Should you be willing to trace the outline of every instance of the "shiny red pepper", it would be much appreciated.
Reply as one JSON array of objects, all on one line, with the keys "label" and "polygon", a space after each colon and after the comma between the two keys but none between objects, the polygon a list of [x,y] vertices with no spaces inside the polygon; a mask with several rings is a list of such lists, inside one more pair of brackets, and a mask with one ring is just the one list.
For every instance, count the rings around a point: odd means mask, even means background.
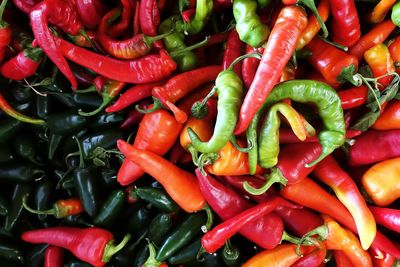
[{"label": "shiny red pepper", "polygon": [[140,27],[143,33],[150,36],[154,36],[157,35],[158,25],[159,27],[160,21],[160,14],[157,2],[157,0],[141,0],[140,3],[140,14],[139,19],[140,23]]},{"label": "shiny red pepper", "polygon": [[378,249],[374,248],[370,248],[369,251],[373,264],[374,267],[393,267],[396,261],[395,257]]},{"label": "shiny red pepper", "polygon": [[92,28],[96,28],[100,22],[106,10],[106,7],[101,0],[75,0],[77,10],[83,23],[85,27],[92,29]]},{"label": "shiny red pepper", "polygon": [[[3,20],[3,15],[7,2],[7,0],[3,0],[0,6],[0,55],[3,55],[5,52],[6,47],[11,43],[12,35],[12,30],[8,23]],[[1,56],[0,58],[0,62],[2,60],[3,56]]]},{"label": "shiny red pepper", "polygon": [[13,0],[14,5],[19,9],[24,12],[24,13],[29,14],[35,5],[41,1],[39,0]]},{"label": "shiny red pepper", "polygon": [[[242,55],[244,44],[240,39],[238,34],[236,30],[232,29],[228,37],[228,39],[226,43],[226,46],[223,59],[223,69],[226,70],[231,64],[235,59]],[[241,70],[242,62],[238,62],[234,67],[234,71],[238,74],[239,77],[241,77]]]},{"label": "shiny red pepper", "polygon": [[9,79],[14,80],[22,80],[31,76],[35,74],[40,64],[43,57],[42,48],[27,48],[20,52],[15,56],[3,64],[0,71],[2,76]]},{"label": "shiny red pepper", "polygon": [[369,206],[370,209],[377,223],[389,229],[398,233],[400,233],[400,210],[396,209],[387,208],[381,207]]},{"label": "shiny red pepper", "polygon": [[[398,64],[399,61],[400,63],[400,37],[396,37],[393,42],[392,41],[389,45],[389,51],[392,58]],[[398,66],[396,66],[396,71],[399,75],[400,71],[400,67]]]},{"label": "shiny red pepper", "polygon": [[[256,74],[256,73],[260,60],[256,58],[252,57],[248,57],[243,60],[242,67],[242,78],[246,88],[250,88]],[[251,54],[255,53],[259,50],[248,45],[246,47],[246,54]]]},{"label": "shiny red pepper", "polygon": [[62,267],[63,265],[64,253],[64,249],[60,247],[54,246],[50,246],[46,248],[44,256],[44,267]]},{"label": "shiny red pepper", "polygon": [[358,87],[354,87],[347,89],[339,91],[338,94],[341,100],[342,107],[344,110],[353,108],[366,104],[368,100],[368,96],[369,90],[367,86],[366,85],[362,85]]}]

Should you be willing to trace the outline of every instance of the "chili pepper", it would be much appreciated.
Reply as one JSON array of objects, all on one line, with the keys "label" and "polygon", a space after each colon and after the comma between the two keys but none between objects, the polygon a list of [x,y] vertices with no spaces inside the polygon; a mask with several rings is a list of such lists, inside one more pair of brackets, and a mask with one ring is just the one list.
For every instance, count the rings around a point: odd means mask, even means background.
[{"label": "chili pepper", "polygon": [[254,79],[244,100],[240,110],[239,121],[234,133],[237,134],[244,132],[257,112],[261,107],[263,103],[267,98],[273,87],[279,79],[283,69],[289,60],[295,49],[295,46],[300,36],[301,32],[305,29],[307,22],[307,18],[305,12],[299,7],[289,6],[283,8],[274,27],[271,32],[269,39],[267,43],[259,66]]},{"label": "chili pepper", "polygon": [[341,100],[341,104],[343,109],[346,110],[346,109],[350,109],[366,104],[368,100],[368,94],[369,90],[367,86],[366,85],[362,85],[358,87],[354,87],[347,89],[339,91],[338,94]]},{"label": "chili pepper", "polygon": [[[248,57],[243,60],[242,67],[242,78],[246,88],[250,88],[252,82],[253,82],[260,60],[254,57]],[[248,45],[246,45],[246,55],[254,53],[258,51],[252,47]]]},{"label": "chili pepper", "polygon": [[400,151],[396,148],[398,148],[398,143],[400,132],[400,130],[376,131],[378,130],[368,130],[368,131],[354,138],[355,142],[353,146],[350,147],[349,152],[349,163],[354,166],[357,166],[374,163],[388,159],[400,156]]},{"label": "chili pepper", "polygon": [[10,240],[0,240],[0,258],[4,260],[9,260],[15,262],[24,263],[24,258],[23,253],[20,247],[15,244],[14,242],[10,242]]},{"label": "chili pepper", "polygon": [[[208,83],[194,91],[180,101],[179,101],[177,106],[179,110],[181,110],[187,114],[191,114],[191,109],[194,103],[200,101],[205,98],[213,87],[215,85],[212,83]],[[216,106],[210,99],[207,103],[208,117],[212,115],[213,117],[216,113]],[[215,106],[215,111],[213,110],[214,108]]]},{"label": "chili pepper", "polygon": [[146,150],[137,149],[131,146],[122,140],[118,140],[117,145],[121,152],[125,154],[127,158],[134,161],[137,164],[147,173],[156,179],[160,183],[175,202],[187,212],[192,212],[197,211],[203,208],[205,204],[205,201],[201,193],[195,177],[190,173],[180,169],[166,160],[154,153]]},{"label": "chili pepper", "polygon": [[[240,102],[240,100],[242,93],[242,82],[238,75],[232,70],[232,64],[228,69],[219,73],[215,82],[215,86],[208,96],[203,100],[201,104],[196,107],[197,111],[196,112],[197,114],[201,113],[201,108],[214,93],[218,93],[218,109],[214,132],[212,137],[206,142],[202,142],[195,132],[188,128],[188,133],[192,142],[192,146],[197,150],[203,153],[211,153],[216,152],[225,146],[233,134],[234,128],[237,122]],[[191,112],[195,111],[193,107]]]},{"label": "chili pepper", "polygon": [[175,70],[176,64],[165,50],[160,50],[159,55],[150,55],[137,59],[125,61],[120,60],[107,57],[76,46],[64,40],[57,38],[58,47],[59,47],[66,58],[103,76],[107,78],[129,83],[142,84],[144,83],[155,82],[167,77]]},{"label": "chili pepper", "polygon": [[[133,146],[137,149],[144,149],[155,153],[159,155],[164,155],[172,147],[181,131],[182,125],[176,121],[174,117],[164,110],[158,110],[158,111],[151,113],[145,115],[139,126]],[[129,160],[125,160],[118,173],[117,178],[118,182],[122,185],[126,185],[132,183],[144,174],[144,170],[137,164]]]},{"label": "chili pepper", "polygon": [[382,22],[385,18],[387,14],[392,8],[392,6],[397,2],[393,0],[382,0],[384,1],[379,1],[374,8],[368,15],[368,20],[372,23],[378,23]]},{"label": "chili pepper", "polygon": [[106,230],[98,228],[85,228],[83,229],[71,227],[51,227],[53,228],[39,229],[24,232],[21,237],[25,242],[33,243],[36,244],[45,243],[67,249],[79,259],[98,267],[104,266],[110,260],[113,255],[123,248],[123,246],[130,240],[130,234],[126,235],[119,245],[115,245],[112,233]]},{"label": "chili pepper", "polygon": [[92,131],[98,131],[105,128],[112,128],[121,123],[124,119],[124,118],[121,113],[114,113],[110,114],[106,113],[102,113],[95,117],[94,117],[92,122],[88,124],[88,129]]},{"label": "chili pepper", "polygon": [[[234,191],[220,183],[207,173],[205,175],[198,169],[196,169],[196,175],[199,181],[200,187],[201,190],[208,203],[212,208],[223,220],[227,220],[252,207],[252,205]],[[282,240],[292,240],[291,237],[284,232],[282,220],[275,214],[271,213],[249,223],[240,229],[240,233],[248,239],[260,246],[264,248],[269,249],[276,247]]]},{"label": "chili pepper", "polygon": [[[279,132],[279,141],[281,144],[296,143],[304,142],[305,143],[318,142],[318,137],[316,136],[308,137],[303,141],[302,141],[294,134],[292,130],[283,128],[281,128]],[[362,132],[358,130],[348,129],[346,132],[346,139],[351,139],[361,134]]]},{"label": "chili pepper", "polygon": [[46,249],[44,259],[44,267],[62,267],[63,265],[64,251],[62,248],[55,246],[50,246]]},{"label": "chili pepper", "polygon": [[333,254],[337,267],[344,267],[353,266],[351,262],[344,252],[340,250],[332,250]]},{"label": "chili pepper", "polygon": [[376,223],[381,225],[396,232],[400,232],[400,225],[399,221],[400,215],[400,211],[396,209],[385,208],[372,206],[368,206],[374,216]]},{"label": "chili pepper", "polygon": [[77,138],[75,136],[75,140],[78,146],[79,150],[80,160],[79,167],[74,169],[73,172],[74,184],[80,200],[85,211],[93,218],[97,212],[98,208],[98,195],[99,197],[98,186],[94,175],[94,171],[92,167],[85,167],[83,151],[82,146]]},{"label": "chili pepper", "polygon": [[134,207],[133,207],[132,211],[128,214],[126,228],[127,226],[127,231],[128,231],[135,234],[135,237],[139,237],[147,233],[147,228],[153,218],[150,210],[146,207],[139,204]]},{"label": "chili pepper", "polygon": [[182,111],[174,105],[175,102],[187,95],[198,87],[208,82],[215,80],[218,74],[221,70],[221,66],[214,65],[196,69],[179,74],[168,80],[168,82],[162,86],[157,86],[153,87],[152,92],[153,95],[158,101],[155,102],[154,109],[158,109],[162,106],[167,107],[173,112],[178,122],[183,123],[187,120],[187,115]]},{"label": "chili pepper", "polygon": [[53,215],[57,218],[64,218],[70,215],[74,215],[79,214],[83,212],[83,208],[82,204],[80,200],[76,198],[67,199],[63,200],[59,200],[53,204],[53,208],[46,210],[35,210],[29,207],[27,203],[27,197],[26,195],[23,199],[23,205],[25,209],[32,213],[36,214],[49,215]]},{"label": "chili pepper", "polygon": [[170,264],[184,264],[188,263],[192,261],[196,261],[196,257],[201,247],[201,239],[199,238],[193,242],[185,247],[177,253],[170,257],[168,260]]},{"label": "chili pepper", "polygon": [[79,131],[84,128],[87,123],[87,119],[84,117],[79,115],[74,111],[65,111],[58,113],[53,113],[48,116],[46,124],[52,133],[60,135],[66,135],[75,133]]},{"label": "chili pepper", "polygon": [[202,245],[205,250],[209,253],[213,253],[219,248],[223,246],[227,239],[228,239],[239,231],[242,227],[251,222],[258,219],[274,210],[279,206],[286,206],[293,207],[293,205],[287,202],[280,198],[275,197],[263,203],[259,204],[244,211],[228,219],[211,230],[206,233],[202,238]]},{"label": "chili pepper", "polygon": [[[400,5],[394,1],[390,1],[391,2],[388,4],[392,5],[388,7],[389,10],[391,6],[392,8],[391,16],[391,20],[396,26],[400,25],[400,16],[399,18],[400,10]],[[386,16],[387,12],[384,14],[384,18]],[[382,1],[385,2],[389,2],[389,1]]]},{"label": "chili pepper", "polygon": [[16,110],[11,106],[9,104],[2,94],[0,94],[0,109],[4,111],[4,113],[5,113],[11,117],[23,122],[28,123],[34,124],[41,125],[45,123],[45,121],[41,119],[35,119],[27,116],[21,113]]},{"label": "chili pepper", "polygon": [[[340,202],[340,201],[328,193],[308,177],[298,183],[286,186],[280,192],[282,196],[289,200],[309,208],[330,216],[342,224],[353,232],[357,233],[356,225],[351,215],[345,207]],[[400,252],[393,244],[390,240],[378,231],[377,232],[372,246],[394,255],[398,255]]]},{"label": "chili pepper", "polygon": [[104,204],[100,212],[94,217],[93,221],[95,225],[103,227],[111,227],[121,213],[123,208],[123,205],[125,201],[125,194],[123,190],[116,190],[112,192],[111,192]]},{"label": "chili pepper", "polygon": [[154,243],[156,246],[160,246],[165,237],[169,231],[173,226],[171,215],[160,213],[152,220],[149,226],[147,235],[150,241]]},{"label": "chili pepper", "polygon": [[[125,131],[132,129],[134,127],[139,124],[139,123],[143,118],[144,116],[145,115],[134,108],[133,108],[122,123],[121,122],[120,129],[121,129]],[[138,104],[140,109],[144,109],[148,108],[149,104],[149,102],[145,100],[143,101],[142,101]]]},{"label": "chili pepper", "polygon": [[76,7],[81,19],[84,26],[88,28],[96,28],[100,22],[106,8],[102,1],[96,0],[85,1],[81,0],[77,0],[76,2],[75,0]]},{"label": "chili pepper", "polygon": [[171,233],[163,242],[156,256],[156,260],[160,262],[164,261],[174,254],[180,249],[184,247],[189,242],[201,231],[201,227],[206,223],[206,217],[203,212],[192,214],[188,216],[183,222],[174,229]]},{"label": "chili pepper", "polygon": [[400,123],[399,125],[400,119],[399,117],[400,113],[400,101],[396,100],[391,100],[393,101],[390,101],[372,127],[373,129],[378,130],[391,130],[400,129]]},{"label": "chili pepper", "polygon": [[43,176],[44,172],[42,169],[28,162],[12,162],[8,163],[4,163],[0,164],[0,181],[6,181],[14,183],[19,182],[24,183],[28,183],[34,181],[34,180]]},{"label": "chili pepper", "polygon": [[26,134],[25,134],[20,133],[15,136],[15,138],[12,143],[13,143],[13,148],[17,155],[24,159],[26,159],[33,163],[37,165],[41,165],[41,162],[37,160],[38,152],[36,140],[32,139],[31,137]]},{"label": "chili pepper", "polygon": [[10,26],[7,22],[3,20],[3,15],[5,8],[7,4],[7,1],[2,1],[1,5],[0,6],[0,50],[3,52],[10,43],[12,38],[12,30]]},{"label": "chili pepper", "polygon": [[152,83],[136,85],[128,89],[118,98],[116,102],[105,109],[108,113],[112,112],[116,112],[121,110],[127,107],[132,104],[137,102],[152,95],[152,91],[153,87],[162,85],[161,84],[161,82],[155,82],[157,83]]},{"label": "chili pepper", "polygon": [[[113,25],[112,24],[110,28],[108,31],[109,36],[113,38],[116,38],[120,36],[126,32],[128,28],[131,21],[131,17],[133,12],[135,12],[135,14],[139,10],[135,8],[138,7],[138,3],[135,4],[134,2],[126,0],[121,0],[122,7],[123,9],[121,18],[119,22]],[[136,30],[136,27],[133,29]]]},{"label": "chili pepper", "polygon": [[[228,40],[227,40],[224,54],[223,63],[223,69],[225,70],[229,68],[229,67],[235,59],[242,55],[243,45],[243,44],[239,38],[238,32],[234,29],[229,33]],[[241,62],[239,62],[234,66],[234,70],[239,77],[241,77],[241,72],[242,66]]]},{"label": "chili pepper", "polygon": [[376,230],[376,225],[374,217],[368,208],[364,199],[357,187],[357,186],[350,176],[343,170],[332,156],[328,156],[324,160],[320,162],[314,170],[313,173],[316,177],[331,188],[342,203],[349,211],[354,219],[363,249],[368,249],[375,238]]},{"label": "chili pepper", "polygon": [[160,23],[160,12],[157,3],[157,1],[153,0],[145,0],[140,2],[140,17],[139,15],[140,23],[140,27],[143,33],[147,35],[153,36],[157,35],[157,30]]},{"label": "chili pepper", "polygon": [[394,266],[396,259],[391,255],[387,253],[380,251],[379,249],[371,248],[369,251],[373,264],[373,266],[380,267],[390,267]]},{"label": "chili pepper", "polygon": [[[111,147],[115,147],[115,144],[117,140],[123,138],[123,133],[117,129],[107,129],[88,135],[84,136],[81,142],[82,150],[84,158],[87,159],[92,158],[96,148],[100,147],[106,149],[110,149]],[[77,133],[76,135],[78,137],[79,137]]]},{"label": "chili pepper", "polygon": [[393,24],[391,20],[385,20],[374,27],[367,33],[360,38],[357,43],[352,46],[349,50],[348,53],[354,56],[360,61],[363,57],[365,51],[377,44],[383,43],[393,30],[395,29],[396,25]]},{"label": "chili pepper", "polygon": [[193,18],[195,16],[196,10],[195,8],[192,8],[185,10],[182,12],[181,13],[182,21],[183,19],[184,23],[189,23]]},{"label": "chili pepper", "polygon": [[388,74],[394,73],[396,71],[394,63],[389,52],[388,47],[384,44],[378,44],[368,49],[364,54],[365,60],[372,71],[374,78],[380,77],[384,75],[389,75],[379,79],[377,81],[379,84],[379,89],[382,90],[392,82],[393,76]]},{"label": "chili pepper", "polygon": [[150,203],[157,208],[164,212],[173,213],[177,211],[179,207],[177,205],[166,193],[159,189],[154,188],[150,188],[140,187],[142,188],[137,188],[132,191],[131,196],[133,193],[133,195],[138,197]]},{"label": "chili pepper", "polygon": [[326,246],[321,242],[317,242],[317,248],[316,248],[311,252],[295,262],[292,266],[297,267],[317,266],[319,266],[323,263],[324,263],[327,251]]},{"label": "chili pepper", "polygon": [[361,86],[361,81],[355,74],[358,68],[358,61],[356,57],[348,54],[345,52],[325,42],[318,38],[314,38],[306,47],[312,54],[307,59],[310,64],[322,74],[325,79],[328,83],[333,84],[338,82],[343,83],[347,81],[351,82],[355,86]]},{"label": "chili pepper", "polygon": [[[295,262],[301,258],[296,252],[296,244],[282,244],[272,250],[265,250],[255,255],[242,265],[244,267],[260,267],[268,265],[272,267],[285,266],[292,266]],[[301,254],[303,255],[308,253],[312,247],[302,246],[301,245],[300,250]]]},{"label": "chili pepper", "polygon": [[16,80],[21,80],[29,77],[35,74],[41,62],[43,55],[41,48],[27,48],[20,52],[14,57],[9,60],[2,65],[0,71],[3,76],[9,79]]},{"label": "chili pepper", "polygon": [[[305,46],[315,37],[321,28],[321,25],[318,21],[317,17],[314,14],[313,16],[309,18],[307,26],[303,32],[302,33],[297,43],[296,49],[297,51],[301,50]],[[330,9],[328,0],[324,0],[320,2],[320,3],[317,10],[318,13],[321,18],[322,22],[325,22],[328,18]]]},{"label": "chili pepper", "polygon": [[355,45],[360,38],[361,34],[359,18],[355,4],[354,0],[329,0],[331,12],[333,18],[332,23],[333,37],[333,41],[339,44],[349,47]]},{"label": "chili pepper", "polygon": [[11,199],[11,207],[5,219],[3,228],[7,231],[14,229],[16,225],[19,221],[22,213],[24,209],[22,204],[23,202],[23,198],[25,195],[30,193],[31,189],[32,188],[28,185],[22,184],[16,184],[13,190],[12,196]]},{"label": "chili pepper", "polygon": [[361,182],[368,195],[372,200],[375,203],[380,206],[386,206],[390,204],[400,197],[399,176],[399,171],[398,164],[400,159],[399,157],[391,159],[385,160],[374,165],[366,171],[363,176]]},{"label": "chili pepper", "polygon": [[213,10],[213,1],[211,0],[197,0],[196,3],[196,12],[194,17],[189,23],[177,24],[177,29],[179,30],[183,30],[186,34],[195,35],[193,34],[198,34],[204,27]]},{"label": "chili pepper", "polygon": [[236,0],[233,3],[233,12],[236,23],[236,29],[239,36],[242,41],[253,47],[258,47],[264,44],[267,40],[270,32],[269,27],[261,22],[260,17],[256,14],[257,5],[257,1],[253,0],[250,1]]},{"label": "chili pepper", "polygon": [[141,267],[150,267],[154,266],[163,267],[168,267],[168,265],[164,263],[161,263],[155,259],[156,253],[156,251],[154,246],[148,239],[148,244],[149,256],[146,261],[145,261]]}]

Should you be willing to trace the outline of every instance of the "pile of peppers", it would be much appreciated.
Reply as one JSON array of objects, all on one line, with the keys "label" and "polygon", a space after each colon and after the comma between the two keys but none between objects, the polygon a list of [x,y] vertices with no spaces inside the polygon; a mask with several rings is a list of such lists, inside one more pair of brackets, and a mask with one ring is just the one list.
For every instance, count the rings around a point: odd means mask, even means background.
[{"label": "pile of peppers", "polygon": [[283,266],[394,267],[400,265],[400,33],[400,0],[135,0],[1,0],[0,10],[0,267],[55,267],[143,267],[173,266],[264,267]]}]

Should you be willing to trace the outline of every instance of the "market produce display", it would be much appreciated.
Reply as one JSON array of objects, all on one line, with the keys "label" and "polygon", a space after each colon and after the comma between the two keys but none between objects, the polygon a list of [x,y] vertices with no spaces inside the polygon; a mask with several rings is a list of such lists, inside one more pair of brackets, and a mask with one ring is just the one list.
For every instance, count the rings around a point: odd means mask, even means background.
[{"label": "market produce display", "polygon": [[400,265],[400,0],[127,0],[113,1],[91,0],[2,0],[0,6],[0,200],[0,267],[153,267],[166,266],[265,267],[282,266],[395,267]]}]

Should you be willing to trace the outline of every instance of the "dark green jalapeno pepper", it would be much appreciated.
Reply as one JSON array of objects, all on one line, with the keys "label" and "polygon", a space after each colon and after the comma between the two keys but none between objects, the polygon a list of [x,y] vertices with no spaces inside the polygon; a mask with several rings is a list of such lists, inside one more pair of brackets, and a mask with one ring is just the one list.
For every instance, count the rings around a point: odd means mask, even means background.
[{"label": "dark green jalapeno pepper", "polygon": [[0,195],[0,215],[3,216],[7,215],[9,211],[10,207],[10,202],[9,204],[7,200],[1,193]]},{"label": "dark green jalapeno pepper", "polygon": [[135,256],[134,261],[133,267],[142,267],[143,265],[146,261],[150,254],[149,251],[148,244],[146,240],[142,240],[139,245],[140,249],[137,251]]},{"label": "dark green jalapeno pepper", "polygon": [[218,112],[213,135],[208,142],[202,142],[198,135],[190,128],[188,128],[188,133],[192,142],[192,146],[198,151],[204,153],[216,153],[225,146],[232,136],[238,119],[238,115],[241,104],[242,94],[242,81],[238,75],[232,70],[232,65],[227,70],[223,71],[218,75],[213,89],[195,109],[201,110],[204,105],[206,104],[208,99],[216,92],[218,93],[218,101],[217,108]]},{"label": "dark green jalapeno pepper", "polygon": [[118,217],[122,211],[125,200],[125,192],[122,190],[116,190],[112,192],[111,193],[103,205],[102,208],[98,214],[94,217],[93,221],[95,225],[102,227],[108,227],[112,226],[115,221]]},{"label": "dark green jalapeno pepper", "polygon": [[47,117],[49,113],[49,98],[46,96],[36,95],[35,104],[36,104],[35,108],[36,112],[36,116],[39,118],[47,118]]},{"label": "dark green jalapeno pepper", "polygon": [[121,113],[113,113],[109,114],[107,113],[98,115],[92,119],[90,123],[88,124],[88,128],[91,130],[101,130],[112,127],[118,125],[124,120],[124,115],[123,117]]},{"label": "dark green jalapeno pepper", "polygon": [[52,160],[54,156],[56,151],[60,145],[63,138],[63,137],[64,136],[53,133],[50,133],[48,145],[48,151],[47,156],[49,160]]},{"label": "dark green jalapeno pepper", "polygon": [[53,98],[57,100],[66,106],[66,107],[71,108],[75,108],[76,106],[75,102],[72,95],[69,93],[63,93],[59,92],[61,93],[54,93],[48,94],[48,97]]},{"label": "dark green jalapeno pepper", "polygon": [[23,124],[21,121],[10,118],[5,118],[4,120],[3,118],[0,124],[0,143],[2,143],[8,141],[8,139],[12,137],[22,128]]},{"label": "dark green jalapeno pepper", "polygon": [[31,101],[33,97],[33,93],[32,89],[26,86],[15,86],[17,87],[13,88],[12,93],[13,98],[19,103],[26,103]]},{"label": "dark green jalapeno pepper", "polygon": [[77,112],[73,111],[63,111],[65,112],[54,113],[48,116],[47,122],[47,126],[52,133],[60,135],[67,135],[76,133],[85,127],[87,123],[87,118],[83,116],[80,116]]},{"label": "dark green jalapeno pepper", "polygon": [[161,213],[154,217],[149,226],[147,236],[149,240],[157,246],[159,246],[163,240],[165,236],[173,226],[171,215],[163,213]]},{"label": "dark green jalapeno pepper", "polygon": [[145,238],[146,234],[144,234],[135,240],[131,239],[125,247],[116,254],[113,257],[112,262],[116,264],[118,266],[125,267],[129,267],[134,266],[134,262],[135,258],[132,256],[138,253],[135,253],[136,248],[138,248],[140,243]]},{"label": "dark green jalapeno pepper", "polygon": [[33,138],[27,134],[19,133],[13,139],[13,146],[14,150],[20,157],[28,160],[37,165],[39,165],[42,163],[38,162],[37,156],[38,152],[37,145],[37,141]]},{"label": "dark green jalapeno pepper", "polygon": [[139,203],[137,203],[128,214],[126,228],[127,226],[127,231],[137,238],[141,236],[146,232],[147,232],[148,225],[149,225],[152,219],[152,212],[147,208]]},{"label": "dark green jalapeno pepper", "polygon": [[23,206],[23,197],[31,192],[31,187],[30,185],[22,184],[16,184],[14,188],[11,200],[11,206],[9,211],[5,219],[4,226],[5,231],[9,231],[13,229],[19,220],[24,209]]},{"label": "dark green jalapeno pepper", "polygon": [[268,26],[262,23],[259,17],[256,12],[257,6],[257,0],[233,0],[233,13],[235,18],[236,24],[236,29],[238,33],[241,40],[249,45],[253,47],[259,47],[267,41],[270,31]]},{"label": "dark green jalapeno pepper", "polygon": [[166,260],[190,242],[197,234],[201,232],[201,227],[206,224],[207,217],[203,211],[193,214],[189,215],[182,223],[175,228],[172,232],[163,242],[156,256],[156,261],[162,262]]},{"label": "dark green jalapeno pepper", "polygon": [[0,258],[5,260],[17,262],[24,263],[24,259],[22,251],[20,247],[12,241],[10,240],[0,239]]},{"label": "dark green jalapeno pepper", "polygon": [[166,192],[160,189],[148,187],[140,187],[142,188],[137,188],[131,193],[133,194],[141,199],[146,201],[150,203],[155,207],[160,210],[164,212],[172,213],[177,211],[179,208],[178,206]]},{"label": "dark green jalapeno pepper", "polygon": [[86,159],[90,159],[93,155],[94,150],[98,147],[103,147],[101,148],[107,149],[111,148],[115,146],[118,139],[123,139],[123,133],[118,129],[106,129],[108,130],[103,130],[96,133],[85,136],[81,141],[83,156]]},{"label": "dark green jalapeno pepper", "polygon": [[[55,185],[54,181],[50,180],[45,180],[47,181],[39,181],[36,186],[34,195],[33,196],[33,203],[32,207],[37,210],[47,210],[51,208],[52,208]],[[48,225],[48,216],[43,214],[37,214],[36,216],[38,217],[39,221],[43,223],[45,226]]]},{"label": "dark green jalapeno pepper", "polygon": [[64,218],[63,223],[65,223],[67,225],[75,226],[79,226],[94,227],[94,225],[90,223],[89,224],[90,218],[85,214],[79,214],[75,215],[70,215]]},{"label": "dark green jalapeno pepper", "polygon": [[18,182],[24,183],[28,183],[33,181],[43,176],[44,175],[44,171],[28,162],[8,162],[0,164],[0,181],[9,182],[20,183]]},{"label": "dark green jalapeno pepper", "polygon": [[88,110],[95,109],[99,107],[102,103],[102,99],[98,93],[73,93],[72,97],[75,108],[76,107],[79,109]]},{"label": "dark green jalapeno pepper", "polygon": [[119,186],[119,184],[117,181],[117,169],[115,168],[101,168],[100,171],[100,177],[101,177],[105,187],[110,188],[114,188]]},{"label": "dark green jalapeno pepper", "polygon": [[187,246],[171,257],[168,260],[170,264],[178,265],[179,264],[184,264],[195,261],[198,253],[201,247],[201,238],[199,238]]}]

